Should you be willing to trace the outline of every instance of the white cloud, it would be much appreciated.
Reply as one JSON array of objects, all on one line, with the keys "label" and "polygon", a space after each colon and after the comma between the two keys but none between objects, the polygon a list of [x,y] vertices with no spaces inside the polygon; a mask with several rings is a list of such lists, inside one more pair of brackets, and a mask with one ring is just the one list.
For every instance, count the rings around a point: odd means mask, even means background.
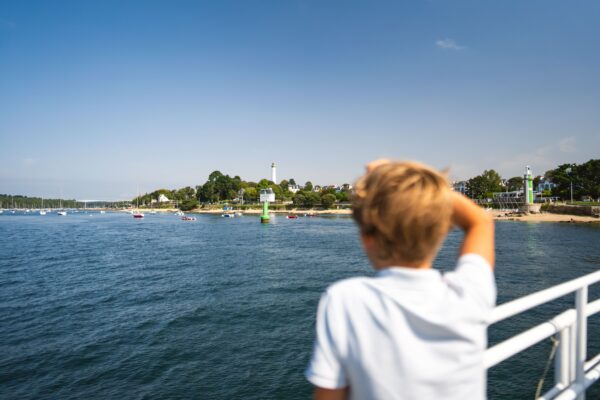
[{"label": "white cloud", "polygon": [[435,45],[443,49],[452,50],[461,50],[465,48],[464,46],[460,45],[454,40],[449,38],[445,38],[445,39],[436,40]]},{"label": "white cloud", "polygon": [[574,137],[568,137],[561,140],[558,145],[559,150],[564,153],[572,153],[576,151],[576,138]]}]

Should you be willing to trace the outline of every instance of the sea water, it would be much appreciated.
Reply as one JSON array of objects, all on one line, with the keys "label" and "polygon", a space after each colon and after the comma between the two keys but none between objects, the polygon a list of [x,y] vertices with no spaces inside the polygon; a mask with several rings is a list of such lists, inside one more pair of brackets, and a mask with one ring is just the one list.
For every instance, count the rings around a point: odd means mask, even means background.
[{"label": "sea water", "polygon": [[[324,287],[342,278],[373,273],[359,245],[356,227],[348,217],[322,217],[291,220],[276,215],[268,225],[260,224],[257,216],[226,219],[216,216],[199,216],[197,221],[183,221],[173,215],[148,215],[140,221],[125,213],[81,213],[65,216],[0,214],[0,399],[148,398],[251,399],[309,399],[312,389],[302,375],[311,353],[316,306]],[[600,226],[544,223],[500,222],[496,223],[498,304],[597,270],[600,266]],[[532,398],[552,347],[549,339],[489,370],[489,396],[493,399]],[[543,321],[574,304],[572,295],[489,328],[491,345]],[[439,269],[452,269],[462,234],[452,232],[435,262]],[[589,319],[589,355],[600,353],[600,315]],[[588,394],[588,398],[600,398],[599,383]],[[600,297],[598,287],[590,290],[590,300]],[[548,388],[553,381],[551,368],[546,379]]]}]

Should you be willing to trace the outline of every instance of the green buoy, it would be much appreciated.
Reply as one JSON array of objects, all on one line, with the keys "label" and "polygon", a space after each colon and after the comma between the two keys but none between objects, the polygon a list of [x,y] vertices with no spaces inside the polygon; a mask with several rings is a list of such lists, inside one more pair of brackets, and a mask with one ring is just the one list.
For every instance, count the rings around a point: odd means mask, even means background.
[{"label": "green buoy", "polygon": [[266,202],[263,202],[263,212],[261,216],[261,223],[269,223],[269,205],[268,201],[264,201]]}]

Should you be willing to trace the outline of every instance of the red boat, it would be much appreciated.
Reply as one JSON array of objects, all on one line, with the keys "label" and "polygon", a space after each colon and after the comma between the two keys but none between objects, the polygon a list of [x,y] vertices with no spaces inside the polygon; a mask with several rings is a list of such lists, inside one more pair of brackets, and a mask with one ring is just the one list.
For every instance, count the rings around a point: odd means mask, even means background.
[{"label": "red boat", "polygon": [[298,216],[296,215],[289,215],[288,214],[287,219],[298,219]]},{"label": "red boat", "polygon": [[144,214],[142,213],[134,213],[133,216],[133,218],[135,218],[139,219],[144,218]]}]

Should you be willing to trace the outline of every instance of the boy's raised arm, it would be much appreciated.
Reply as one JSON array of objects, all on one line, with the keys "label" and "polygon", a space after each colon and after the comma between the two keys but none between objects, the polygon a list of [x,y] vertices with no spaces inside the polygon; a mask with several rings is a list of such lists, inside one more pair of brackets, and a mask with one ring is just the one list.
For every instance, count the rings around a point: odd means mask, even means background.
[{"label": "boy's raised arm", "polygon": [[494,223],[491,217],[477,205],[464,196],[456,192],[452,192],[453,214],[453,223],[463,229],[465,233],[462,245],[459,253],[461,256],[465,254],[477,254],[484,258],[490,265],[493,270],[495,261],[494,242]]}]

